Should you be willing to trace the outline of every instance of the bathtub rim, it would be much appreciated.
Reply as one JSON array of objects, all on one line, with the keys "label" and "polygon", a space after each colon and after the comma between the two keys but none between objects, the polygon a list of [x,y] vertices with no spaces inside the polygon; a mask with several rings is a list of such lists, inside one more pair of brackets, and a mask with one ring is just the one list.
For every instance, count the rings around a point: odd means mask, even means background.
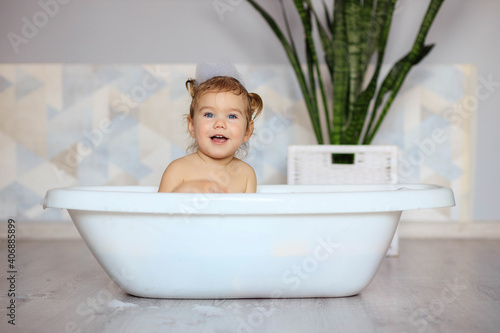
[{"label": "bathtub rim", "polygon": [[364,213],[450,207],[455,205],[453,192],[450,188],[429,184],[371,184],[367,185],[260,185],[256,193],[157,193],[157,186],[76,186],[50,189],[41,203],[44,209],[52,208],[123,213],[169,214],[212,215],[315,214],[350,213]]}]

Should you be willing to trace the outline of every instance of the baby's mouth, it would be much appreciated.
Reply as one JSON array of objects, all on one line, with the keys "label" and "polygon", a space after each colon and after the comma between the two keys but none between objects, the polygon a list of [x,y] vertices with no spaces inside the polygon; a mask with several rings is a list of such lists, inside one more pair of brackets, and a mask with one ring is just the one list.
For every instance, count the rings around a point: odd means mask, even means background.
[{"label": "baby's mouth", "polygon": [[215,135],[211,137],[211,140],[216,143],[224,143],[229,139],[222,135]]}]

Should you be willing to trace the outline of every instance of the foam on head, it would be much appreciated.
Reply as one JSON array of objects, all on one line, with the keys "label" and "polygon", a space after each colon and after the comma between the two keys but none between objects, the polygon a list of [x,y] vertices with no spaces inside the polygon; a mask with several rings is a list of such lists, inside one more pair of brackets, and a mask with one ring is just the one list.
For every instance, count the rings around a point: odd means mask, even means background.
[{"label": "foam on head", "polygon": [[244,86],[244,82],[243,82],[240,74],[234,65],[227,61],[223,61],[216,64],[199,63],[196,68],[195,81],[195,86],[197,87],[204,82],[214,77],[219,76],[227,76],[235,78],[237,80]]}]

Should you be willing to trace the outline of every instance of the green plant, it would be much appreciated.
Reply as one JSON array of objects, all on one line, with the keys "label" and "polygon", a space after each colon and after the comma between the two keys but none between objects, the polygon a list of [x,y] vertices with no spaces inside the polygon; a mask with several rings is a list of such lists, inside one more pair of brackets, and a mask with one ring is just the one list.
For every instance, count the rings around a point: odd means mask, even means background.
[{"label": "green plant", "polygon": [[[329,144],[370,144],[398,92],[411,68],[422,60],[435,45],[425,45],[425,38],[438,11],[444,0],[431,0],[429,4],[412,48],[409,53],[396,62],[382,81],[379,80],[396,0],[334,0],[333,12],[330,16],[327,4],[323,2],[325,20],[321,22],[311,0],[294,0],[294,4],[303,26],[306,69],[302,68],[289,24],[283,0],[279,0],[284,18],[287,36],[283,32],[274,19],[258,4],[253,0],[247,0],[263,17],[282,44],[297,77],[318,143],[324,144],[320,114],[320,108],[323,109]],[[322,51],[329,75],[324,81],[318,58],[318,50]],[[313,36],[314,25],[321,45],[322,49],[316,46]],[[329,102],[326,92],[327,87],[331,87],[333,104]],[[369,63],[376,58],[374,67],[369,71]]]}]

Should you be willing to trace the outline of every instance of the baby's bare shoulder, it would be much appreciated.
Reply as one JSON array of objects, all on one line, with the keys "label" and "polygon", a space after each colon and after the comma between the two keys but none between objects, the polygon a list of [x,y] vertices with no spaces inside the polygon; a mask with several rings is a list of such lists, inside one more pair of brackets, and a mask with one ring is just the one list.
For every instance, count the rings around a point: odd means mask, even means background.
[{"label": "baby's bare shoulder", "polygon": [[233,168],[241,170],[243,172],[253,174],[254,172],[254,170],[252,166],[251,166],[245,162],[237,158],[234,158],[233,161],[234,165]]},{"label": "baby's bare shoulder", "polygon": [[188,155],[175,160],[170,163],[165,170],[163,174],[159,189],[160,192],[171,192],[180,184],[185,181],[186,177],[187,179],[194,168],[192,158]]},{"label": "baby's bare shoulder", "polygon": [[168,166],[168,168],[174,169],[178,169],[182,170],[194,164],[195,164],[195,160],[194,160],[192,155],[189,155],[182,157],[175,160],[171,162]]}]

